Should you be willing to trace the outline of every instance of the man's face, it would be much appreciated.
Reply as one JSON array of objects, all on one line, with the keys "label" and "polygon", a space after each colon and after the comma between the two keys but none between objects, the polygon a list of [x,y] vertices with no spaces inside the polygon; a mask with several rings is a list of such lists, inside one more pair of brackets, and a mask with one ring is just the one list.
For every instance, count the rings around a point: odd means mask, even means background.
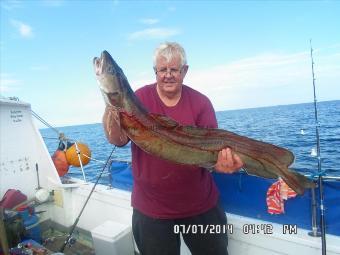
[{"label": "man's face", "polygon": [[156,76],[157,84],[159,89],[162,93],[170,95],[172,94],[176,94],[181,91],[183,80],[186,74],[188,69],[187,65],[181,67],[181,60],[178,55],[174,55],[172,59],[168,62],[166,58],[160,55],[156,60]]}]

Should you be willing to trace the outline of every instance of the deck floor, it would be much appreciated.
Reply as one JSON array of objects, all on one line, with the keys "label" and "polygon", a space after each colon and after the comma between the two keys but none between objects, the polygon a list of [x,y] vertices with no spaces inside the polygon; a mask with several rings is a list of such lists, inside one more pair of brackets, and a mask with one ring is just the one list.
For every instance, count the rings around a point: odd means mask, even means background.
[{"label": "deck floor", "polygon": [[[69,255],[95,255],[95,251],[94,250],[91,236],[86,235],[82,233],[75,231],[75,234],[72,236],[76,239],[75,240],[74,244],[70,245],[67,245],[64,250],[64,254]],[[43,232],[43,238],[45,241],[44,246],[49,250],[53,252],[57,252],[60,251],[61,247],[62,247],[67,236],[67,233],[62,232],[54,229],[49,229]]]},{"label": "deck floor", "polygon": [[[75,244],[70,247],[66,246],[65,251],[64,249],[64,254],[69,255],[94,255],[95,253],[94,249],[79,242],[76,242]],[[64,242],[64,239],[58,238],[60,239],[56,239],[54,242],[46,244],[45,247],[50,250],[54,252],[58,252],[62,246]]]}]

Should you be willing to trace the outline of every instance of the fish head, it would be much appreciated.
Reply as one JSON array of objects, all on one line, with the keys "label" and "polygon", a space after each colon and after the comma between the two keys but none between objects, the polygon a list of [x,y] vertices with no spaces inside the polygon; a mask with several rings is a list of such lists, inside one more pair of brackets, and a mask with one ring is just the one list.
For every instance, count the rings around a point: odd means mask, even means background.
[{"label": "fish head", "polygon": [[127,79],[122,70],[107,51],[103,51],[100,57],[94,57],[93,62],[94,68],[97,80],[105,101],[107,105],[108,104],[114,107],[119,109],[123,107],[123,103],[124,85]]}]

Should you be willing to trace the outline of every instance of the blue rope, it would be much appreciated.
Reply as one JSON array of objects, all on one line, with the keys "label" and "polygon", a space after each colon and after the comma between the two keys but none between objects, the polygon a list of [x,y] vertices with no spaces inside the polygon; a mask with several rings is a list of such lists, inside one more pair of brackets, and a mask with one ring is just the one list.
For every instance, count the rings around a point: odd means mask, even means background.
[{"label": "blue rope", "polygon": [[321,176],[321,177],[326,175],[326,170],[323,170],[319,172],[311,175],[312,180],[313,179],[317,178]]}]

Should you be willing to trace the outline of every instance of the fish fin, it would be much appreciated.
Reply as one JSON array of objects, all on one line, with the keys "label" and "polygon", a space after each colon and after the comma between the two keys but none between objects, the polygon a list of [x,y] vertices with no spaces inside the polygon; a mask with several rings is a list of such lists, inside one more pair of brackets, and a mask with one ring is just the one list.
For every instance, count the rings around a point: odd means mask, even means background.
[{"label": "fish fin", "polygon": [[310,179],[302,174],[299,173],[294,171],[295,170],[289,169],[292,174],[297,178],[304,188],[315,188],[316,186],[315,182],[311,179]]},{"label": "fish fin", "polygon": [[282,176],[281,176],[286,183],[291,188],[296,192],[301,195],[304,193],[304,189],[307,188],[315,188],[316,186],[316,184],[311,180],[305,176],[297,172],[292,172],[295,170],[289,169],[288,175]]},{"label": "fish fin", "polygon": [[[221,143],[225,142],[226,145],[223,148],[229,144],[231,148],[237,152],[238,150],[238,146],[250,148],[254,148],[254,150],[269,154],[273,157],[277,159],[280,163],[288,167],[293,163],[295,158],[294,154],[290,151],[286,149],[272,144],[257,140],[231,132],[226,130],[210,128],[205,128],[190,126],[178,126],[175,130],[179,130],[185,134],[190,136],[199,138],[200,136],[204,139],[209,137],[219,139]],[[213,147],[217,144],[213,143]]]},{"label": "fish fin", "polygon": [[225,133],[225,139],[226,139],[231,143],[235,145],[233,149],[237,150],[239,145],[247,148],[248,150],[252,150],[258,152],[259,152],[259,157],[262,157],[262,155],[267,154],[274,158],[281,164],[287,167],[291,165],[294,161],[295,157],[293,153],[290,151],[286,149],[266,142],[255,140],[255,139],[239,135],[229,131],[225,131],[221,130],[223,131],[219,131],[219,133]]},{"label": "fish fin", "polygon": [[287,149],[268,143],[244,136],[242,136],[232,132],[224,130],[215,130],[214,132],[218,133],[219,135],[220,136],[224,134],[224,138],[236,145],[235,146],[236,152],[237,150],[237,145],[246,145],[249,149],[251,148],[255,150],[253,151],[258,151],[262,154],[266,153],[270,155],[283,165],[287,167],[291,165],[294,161],[295,157],[293,153]]},{"label": "fish fin", "polygon": [[152,113],[152,114],[149,115],[156,121],[163,126],[171,128],[174,128],[180,125],[177,122],[170,118],[163,115],[157,114]]}]

